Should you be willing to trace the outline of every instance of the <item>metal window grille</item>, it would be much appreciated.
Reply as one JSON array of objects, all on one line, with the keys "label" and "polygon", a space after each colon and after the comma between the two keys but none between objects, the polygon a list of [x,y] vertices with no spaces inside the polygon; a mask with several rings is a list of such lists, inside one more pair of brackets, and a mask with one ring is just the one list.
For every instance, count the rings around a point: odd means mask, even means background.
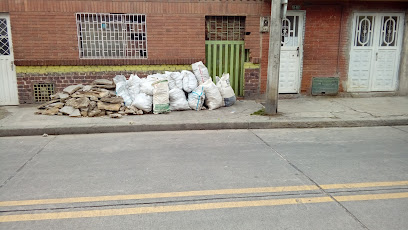
[{"label": "metal window grille", "polygon": [[79,53],[80,58],[89,59],[145,59],[148,57],[147,52],[147,41],[146,20],[146,16],[142,14],[120,14],[98,13],[77,13],[76,15]]},{"label": "metal window grille", "polygon": [[10,50],[8,34],[7,25],[7,19],[1,18],[0,19],[0,55],[10,55]]},{"label": "metal window grille", "polygon": [[236,41],[240,41],[244,40],[245,32],[245,16],[206,16],[206,40],[223,40]]},{"label": "metal window grille", "polygon": [[374,22],[375,18],[372,16],[360,16],[356,18],[356,20],[357,26],[355,32],[355,37],[354,46],[361,46],[368,47],[372,46],[372,43],[374,31]]},{"label": "metal window grille", "polygon": [[388,47],[397,46],[398,34],[399,17],[395,16],[383,16],[382,15],[381,20],[380,39],[380,46],[384,46]]},{"label": "metal window grille", "polygon": [[54,84],[50,83],[38,83],[40,84],[35,84],[33,85],[34,91],[34,98],[35,102],[43,102],[50,101],[50,96],[54,94]]},{"label": "metal window grille", "polygon": [[299,24],[300,16],[288,16],[284,19],[282,19],[282,29],[281,42],[281,46],[290,46],[294,47],[299,46]]}]

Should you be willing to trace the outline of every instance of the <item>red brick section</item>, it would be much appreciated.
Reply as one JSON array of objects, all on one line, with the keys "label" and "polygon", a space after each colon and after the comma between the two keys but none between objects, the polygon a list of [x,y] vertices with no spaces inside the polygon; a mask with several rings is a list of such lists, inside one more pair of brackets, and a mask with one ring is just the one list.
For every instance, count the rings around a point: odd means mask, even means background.
[{"label": "red brick section", "polygon": [[337,76],[338,68],[339,37],[341,22],[341,14],[342,10],[340,5],[309,5],[304,7],[307,13],[306,14],[305,37],[303,59],[303,71],[301,89],[301,93],[311,94],[311,89],[312,77],[332,77]]},{"label": "red brick section", "polygon": [[0,0],[0,12],[9,12],[8,1],[9,0]]},{"label": "red brick section", "polygon": [[[184,1],[178,0],[156,1],[151,0],[141,1],[134,0],[120,1],[73,0],[69,1],[45,0],[28,1],[16,0],[9,0],[11,22],[13,27],[13,40],[16,65],[85,65],[158,64],[190,64],[195,61],[205,59],[205,15],[240,16],[247,16],[246,26],[251,34],[245,37],[247,47],[251,49],[252,58],[259,59],[260,54],[259,39],[259,15],[265,4],[262,0],[242,0],[238,1],[218,0],[200,0]],[[77,29],[75,16],[77,12],[114,13],[132,13],[147,14],[147,35],[148,59],[130,60],[88,60],[80,59],[78,52]]]},{"label": "red brick section", "polygon": [[[260,62],[261,66],[260,71],[260,93],[262,94],[266,92],[267,78],[268,55],[269,45],[269,33],[261,33],[261,57]],[[269,16],[270,18],[271,12],[271,6],[270,1],[269,3],[265,4],[265,6],[262,10],[261,15],[264,16]]]},{"label": "red brick section", "polygon": [[259,83],[260,73],[260,69],[245,69],[245,76],[244,91],[244,95],[245,99],[256,99],[259,95]]},{"label": "red brick section", "polygon": [[260,54],[260,43],[261,35],[259,31],[260,29],[259,25],[260,21],[260,17],[258,16],[247,16],[246,19],[246,24],[245,28],[246,32],[251,34],[245,37],[245,49],[249,49],[250,51],[250,61],[256,64],[260,63],[259,62]]}]

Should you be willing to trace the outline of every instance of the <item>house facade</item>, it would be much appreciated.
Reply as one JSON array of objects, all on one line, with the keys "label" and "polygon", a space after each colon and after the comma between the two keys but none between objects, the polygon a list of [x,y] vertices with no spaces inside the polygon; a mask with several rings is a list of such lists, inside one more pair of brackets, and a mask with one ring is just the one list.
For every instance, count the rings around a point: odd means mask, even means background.
[{"label": "house facade", "polygon": [[[141,77],[154,73],[168,71],[191,70],[191,64],[198,61],[205,62],[211,75],[215,77],[227,71],[231,76],[231,83],[237,95],[250,99],[263,97],[266,91],[269,36],[268,30],[271,2],[267,0],[185,0],[139,0],[109,1],[81,0],[0,0],[0,105],[10,105],[42,102],[49,99],[49,95],[73,84],[89,84],[97,78],[112,78],[116,75],[136,73]],[[282,21],[282,42],[279,93],[293,95],[366,94],[408,95],[408,32],[407,28],[408,0],[388,1],[340,0],[336,1],[290,0],[286,17]]]}]

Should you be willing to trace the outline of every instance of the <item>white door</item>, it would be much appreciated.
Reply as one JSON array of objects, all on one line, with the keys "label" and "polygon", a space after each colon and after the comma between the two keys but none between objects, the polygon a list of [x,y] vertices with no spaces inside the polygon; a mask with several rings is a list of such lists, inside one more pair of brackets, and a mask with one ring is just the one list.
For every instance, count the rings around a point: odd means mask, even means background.
[{"label": "white door", "polygon": [[404,14],[400,13],[359,13],[354,15],[352,42],[350,57],[348,81],[348,91],[353,92],[384,91],[395,91],[397,87],[398,72],[402,42]]},{"label": "white door", "polygon": [[294,12],[288,11],[286,18],[282,20],[282,41],[280,62],[279,83],[279,93],[298,93],[300,88],[300,82],[301,62],[303,47],[303,20],[304,16],[303,12]]},{"label": "white door", "polygon": [[9,18],[8,14],[0,14],[0,105],[17,105],[19,104],[18,100],[17,83],[12,46],[11,37],[11,32]]}]

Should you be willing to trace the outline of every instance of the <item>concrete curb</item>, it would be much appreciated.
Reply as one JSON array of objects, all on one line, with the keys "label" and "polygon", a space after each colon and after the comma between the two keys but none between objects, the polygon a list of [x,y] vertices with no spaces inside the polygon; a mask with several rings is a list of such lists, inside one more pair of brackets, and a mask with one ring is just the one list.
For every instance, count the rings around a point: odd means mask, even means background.
[{"label": "concrete curb", "polygon": [[51,135],[82,134],[108,133],[131,132],[165,131],[201,130],[212,130],[235,129],[267,129],[290,128],[318,128],[341,127],[361,127],[384,126],[391,126],[408,125],[408,118],[401,119],[383,119],[369,120],[348,120],[326,121],[259,121],[220,123],[211,122],[207,123],[195,123],[179,124],[175,123],[171,124],[151,124],[115,125],[96,125],[82,126],[54,127],[52,126],[36,128],[0,128],[0,137],[15,136],[33,136],[46,134]]}]

